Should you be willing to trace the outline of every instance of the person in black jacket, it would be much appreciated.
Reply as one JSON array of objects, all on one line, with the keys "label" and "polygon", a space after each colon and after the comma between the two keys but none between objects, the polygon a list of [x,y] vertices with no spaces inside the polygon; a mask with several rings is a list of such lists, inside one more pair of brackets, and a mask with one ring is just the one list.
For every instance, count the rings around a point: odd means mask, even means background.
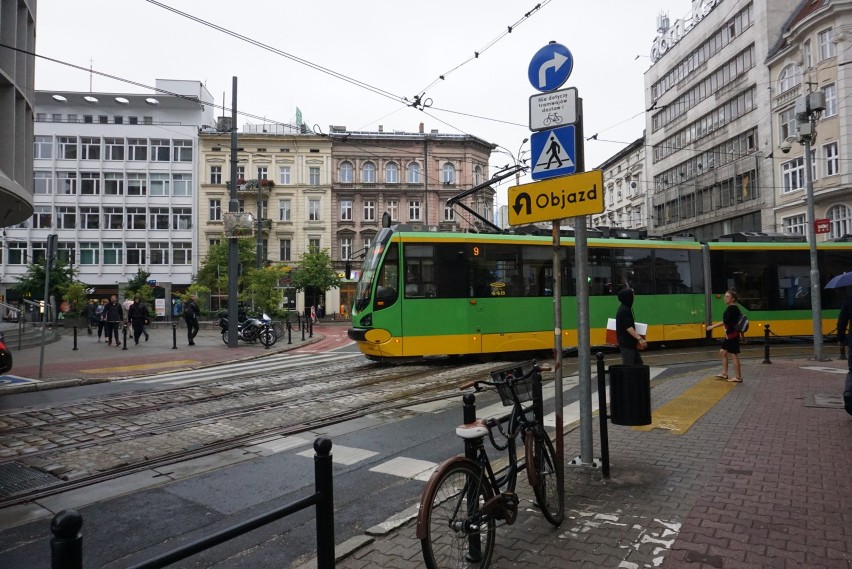
[{"label": "person in black jacket", "polygon": [[118,301],[116,295],[112,295],[109,302],[105,305],[103,313],[103,318],[105,322],[105,328],[107,341],[107,345],[111,345],[114,336],[116,346],[120,346],[119,333],[120,324],[124,321],[124,311],[121,305]]},{"label": "person in black jacket", "polygon": [[[714,377],[734,383],[742,383],[742,376],[739,356],[740,350],[740,333],[736,328],[742,314],[737,305],[738,296],[734,290],[729,290],[725,293],[724,301],[727,306],[723,314],[722,322],[710,325],[705,328],[709,331],[720,326],[724,326],[725,332],[725,337],[720,349],[720,355],[722,363],[722,371]],[[733,362],[735,377],[729,378],[728,373],[728,355],[730,355]]]},{"label": "person in black jacket", "polygon": [[848,356],[848,372],[846,378],[843,396],[844,396],[844,405],[847,412],[852,415],[852,331],[849,331],[849,327],[852,322],[852,296],[848,295],[843,300],[837,323],[837,333],[838,341],[842,347],[845,344],[847,348],[846,352]]},{"label": "person in black jacket", "polygon": [[194,338],[198,334],[199,328],[198,318],[200,314],[200,309],[198,304],[196,295],[193,293],[183,306],[183,316],[187,326],[188,345],[192,346],[195,345]]},{"label": "person in black jacket", "polygon": [[146,343],[150,335],[143,329],[149,317],[149,313],[146,305],[142,302],[140,296],[135,296],[133,303],[128,310],[128,318],[132,326],[134,342],[138,346],[140,337],[144,334]]},{"label": "person in black jacket", "polygon": [[629,287],[620,291],[617,296],[621,303],[616,314],[616,333],[617,341],[624,365],[642,365],[643,361],[639,353],[640,345],[644,348],[647,343],[636,330],[636,326],[632,308],[635,298],[634,290]]}]

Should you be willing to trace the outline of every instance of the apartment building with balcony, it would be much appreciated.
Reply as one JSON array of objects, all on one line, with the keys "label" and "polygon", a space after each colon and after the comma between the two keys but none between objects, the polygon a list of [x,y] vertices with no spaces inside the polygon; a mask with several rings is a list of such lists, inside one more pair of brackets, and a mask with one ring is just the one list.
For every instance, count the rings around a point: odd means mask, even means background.
[{"label": "apartment building with balcony", "polygon": [[0,0],[0,43],[22,50],[17,51],[8,47],[0,47],[0,116],[2,120],[0,131],[0,228],[20,223],[33,216],[32,174],[32,146],[34,106],[34,56],[24,54],[35,52],[35,30],[36,0]]},{"label": "apartment building with balcony", "polygon": [[198,129],[213,123],[212,96],[198,81],[156,80],[156,93],[146,94],[39,91],[35,92],[35,118],[31,157],[34,214],[6,229],[0,272],[0,293],[17,300],[11,289],[30,264],[46,257],[48,235],[57,233],[60,258],[74,267],[78,280],[92,287],[97,298],[119,293],[120,286],[136,275],[140,268],[150,273],[150,279],[156,282],[158,298],[170,299],[172,291],[188,287],[197,268],[195,219],[198,202],[197,185]]},{"label": "apartment building with balcony", "polygon": [[[332,236],[333,216],[331,188],[332,141],[328,137],[302,133],[300,129],[280,124],[245,125],[237,138],[237,160],[236,167],[238,211],[253,214],[256,226],[259,214],[261,236],[261,263],[294,266],[310,248],[331,250],[334,246]],[[211,245],[224,240],[223,214],[229,212],[231,167],[231,145],[230,122],[220,119],[224,123],[219,132],[202,132],[199,136],[200,154],[198,177],[200,181],[199,235],[198,256],[204,260]],[[304,311],[306,307],[322,305],[330,309],[338,305],[338,290],[328,291],[323,297],[306,298],[304,292],[298,292],[286,282],[282,282],[286,309]],[[213,291],[213,307],[223,304],[227,291]]]},{"label": "apartment building with balcony", "polygon": [[815,114],[815,134],[811,139],[811,173],[815,219],[828,220],[829,233],[817,234],[817,241],[839,238],[852,233],[852,116],[850,97],[852,93],[852,69],[848,67],[852,36],[852,2],[831,0],[823,1],[809,0],[801,4],[784,25],[782,36],[770,52],[767,62],[770,77],[772,126],[775,145],[773,151],[776,170],[776,202],[773,211],[775,232],[807,235],[807,219],[804,147],[799,131],[802,117],[797,117],[796,102],[811,93],[822,92],[825,103],[825,109]]},{"label": "apartment building with balcony", "polygon": [[604,195],[604,212],[591,216],[591,227],[606,227],[614,229],[628,229],[647,233],[649,214],[648,194],[645,190],[645,137],[643,136],[629,145],[597,167],[603,172]]},{"label": "apartment building with balcony", "polygon": [[776,169],[779,164],[772,132],[774,90],[766,87],[773,85],[766,59],[781,33],[785,23],[802,0],[754,0],[747,2],[703,0],[692,3],[692,13],[672,24],[665,15],[659,18],[658,35],[652,50],[652,65],[645,74],[647,164],[650,198],[649,234],[659,236],[691,234],[701,241],[711,240],[723,234],[745,231],[770,231],[775,227]]},{"label": "apartment building with balcony", "polygon": [[[359,259],[381,228],[383,214],[387,213],[392,224],[403,223],[425,230],[444,231],[481,230],[483,223],[462,208],[447,206],[447,200],[489,179],[488,165],[491,153],[497,146],[474,136],[439,133],[436,129],[426,133],[421,122],[417,132],[386,131],[380,126],[376,132],[350,131],[341,126],[330,126],[332,145],[331,256],[341,273],[348,259]],[[487,188],[463,199],[462,203],[492,223],[495,190]],[[357,274],[341,284],[339,307],[351,307],[357,278]]]}]

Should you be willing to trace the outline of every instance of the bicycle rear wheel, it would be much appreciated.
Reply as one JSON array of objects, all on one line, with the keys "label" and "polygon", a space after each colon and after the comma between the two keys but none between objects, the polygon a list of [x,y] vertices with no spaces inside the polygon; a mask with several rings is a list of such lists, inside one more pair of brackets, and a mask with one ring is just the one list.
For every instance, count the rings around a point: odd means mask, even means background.
[{"label": "bicycle rear wheel", "polygon": [[495,521],[493,516],[481,513],[481,508],[493,493],[483,472],[469,464],[453,463],[443,472],[436,483],[421,501],[421,508],[425,508],[426,536],[421,542],[424,560],[428,569],[488,568],[493,553],[495,534]]},{"label": "bicycle rear wheel", "polygon": [[538,504],[546,520],[558,528],[564,517],[564,494],[562,490],[563,486],[558,479],[557,460],[556,454],[547,432],[540,425],[527,432],[525,446],[527,472],[530,484],[533,488]]}]

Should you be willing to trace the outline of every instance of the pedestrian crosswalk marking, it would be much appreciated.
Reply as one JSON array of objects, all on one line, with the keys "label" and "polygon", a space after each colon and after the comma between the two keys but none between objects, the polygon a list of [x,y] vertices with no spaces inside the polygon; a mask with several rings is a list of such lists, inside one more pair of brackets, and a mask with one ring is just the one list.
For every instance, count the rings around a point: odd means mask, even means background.
[{"label": "pedestrian crosswalk marking", "polygon": [[433,472],[438,467],[437,463],[412,458],[402,457],[397,457],[382,463],[370,469],[371,472],[375,472],[392,475],[404,478],[422,481],[427,481]]},{"label": "pedestrian crosswalk marking", "polygon": [[[370,458],[378,454],[377,452],[357,448],[338,445],[334,445],[332,449],[332,462],[338,464],[349,466]],[[297,453],[300,456],[313,458],[316,450],[312,449]]]},{"label": "pedestrian crosswalk marking", "polygon": [[246,447],[244,448],[250,452],[255,452],[264,456],[274,454],[293,449],[294,448],[311,444],[311,441],[297,436],[288,436],[286,437],[281,437]]}]

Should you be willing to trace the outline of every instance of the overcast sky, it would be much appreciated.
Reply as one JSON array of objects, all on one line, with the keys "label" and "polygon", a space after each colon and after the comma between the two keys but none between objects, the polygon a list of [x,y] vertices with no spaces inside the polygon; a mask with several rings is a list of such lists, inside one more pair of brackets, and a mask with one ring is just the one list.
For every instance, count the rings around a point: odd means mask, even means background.
[{"label": "overcast sky", "polygon": [[[584,105],[586,138],[597,133],[598,138],[585,144],[587,170],[595,167],[641,136],[644,125],[644,73],[650,65],[649,55],[659,12],[667,11],[672,22],[690,13],[691,0],[437,0],[411,3],[388,0],[331,1],[253,0],[163,0],[162,4],[272,47],[277,54],[145,0],[38,0],[36,53],[152,87],[156,78],[197,80],[205,83],[217,103],[230,109],[232,76],[238,78],[238,110],[279,122],[292,123],[298,106],[306,123],[327,132],[329,125],[344,125],[350,130],[417,131],[421,121],[427,131],[470,134],[499,145],[514,155],[529,134],[529,97],[537,93],[526,76],[533,55],[551,40],[565,45],[574,57],[574,69],[564,87],[576,87]],[[44,60],[36,60],[36,89],[112,92],[149,92],[142,88]],[[399,101],[425,92],[433,106],[421,112]],[[498,203],[505,204],[507,183],[499,186]],[[492,167],[510,162],[507,156],[493,159]],[[241,125],[260,120],[240,118]]]}]

